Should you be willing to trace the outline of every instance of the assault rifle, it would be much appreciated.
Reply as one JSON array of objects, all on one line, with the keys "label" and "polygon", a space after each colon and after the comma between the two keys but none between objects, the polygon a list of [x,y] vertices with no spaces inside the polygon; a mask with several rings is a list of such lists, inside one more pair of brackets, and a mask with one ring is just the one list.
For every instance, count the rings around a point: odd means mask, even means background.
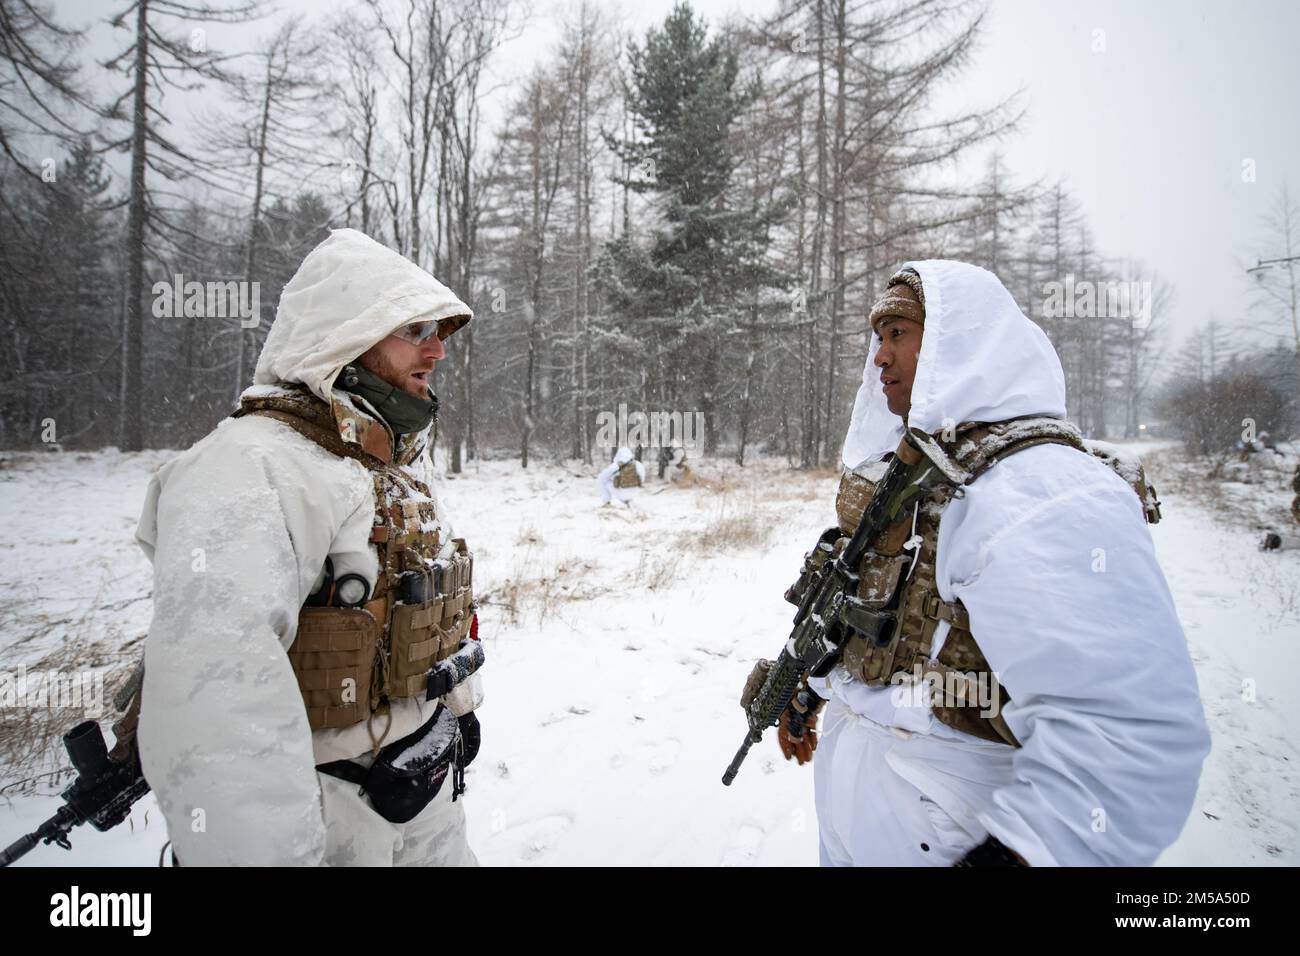
[{"label": "assault rifle", "polygon": [[804,572],[788,596],[799,603],[792,631],[776,662],[761,660],[752,672],[742,699],[748,724],[747,736],[721,779],[724,785],[731,785],[749,751],[767,728],[775,726],[807,676],[823,677],[838,663],[845,645],[855,633],[878,646],[888,645],[898,622],[894,610],[871,609],[858,596],[860,562],[872,537],[896,519],[905,505],[947,478],[922,452],[910,431],[904,438],[886,472],[878,484],[853,535],[838,553],[834,546],[842,534],[837,526],[826,530],[805,560]]},{"label": "assault rifle", "polygon": [[63,736],[64,745],[78,775],[62,794],[65,805],[33,832],[24,836],[0,852],[0,866],[8,866],[42,842],[57,844],[65,849],[72,848],[68,835],[75,826],[88,823],[101,832],[110,829],[126,819],[133,804],[150,791],[143,775],[138,752],[133,741],[124,759],[109,756],[103,734],[97,722],[88,720],[75,726]]}]

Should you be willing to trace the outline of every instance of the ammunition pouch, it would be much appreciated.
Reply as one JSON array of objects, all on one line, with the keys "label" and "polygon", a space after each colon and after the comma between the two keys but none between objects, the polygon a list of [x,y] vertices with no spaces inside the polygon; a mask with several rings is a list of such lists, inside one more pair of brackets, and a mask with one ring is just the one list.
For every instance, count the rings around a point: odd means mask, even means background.
[{"label": "ammunition pouch", "polygon": [[389,627],[390,652],[387,697],[398,698],[426,695],[430,671],[435,665],[456,653],[469,632],[473,610],[471,586],[473,560],[462,539],[455,539],[456,553],[449,559],[437,561],[428,570],[404,572],[400,578],[399,601],[393,606]]},{"label": "ammunition pouch", "polygon": [[[424,572],[403,572],[394,604],[386,594],[371,601],[364,608],[304,607],[300,613],[298,631],[288,655],[306,705],[311,730],[347,727],[368,719],[384,700],[419,696],[432,701],[448,692],[484,664],[481,644],[467,641],[474,611],[471,586],[473,560],[462,540],[456,539],[457,553]],[[403,598],[425,598],[409,604]],[[450,660],[452,667],[438,666]]]},{"label": "ammunition pouch", "polygon": [[365,608],[305,607],[300,613],[296,637],[288,652],[289,660],[299,684],[312,730],[346,727],[368,719],[377,700],[379,688],[375,686],[383,626],[382,608],[377,619],[373,611],[384,603],[382,599]]}]

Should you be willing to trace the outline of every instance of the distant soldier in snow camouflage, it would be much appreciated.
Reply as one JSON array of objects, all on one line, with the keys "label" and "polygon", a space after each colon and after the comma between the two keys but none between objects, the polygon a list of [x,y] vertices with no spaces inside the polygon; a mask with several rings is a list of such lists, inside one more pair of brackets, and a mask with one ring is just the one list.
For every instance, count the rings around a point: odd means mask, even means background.
[{"label": "distant soldier in snow camouflage", "polygon": [[597,480],[602,496],[602,504],[607,505],[616,501],[630,505],[632,500],[639,492],[645,480],[645,465],[635,458],[631,450],[626,447],[620,447],[617,451],[613,462],[599,473]]},{"label": "distant soldier in snow camouflage", "polygon": [[157,472],[136,535],[155,565],[154,615],[147,641],[143,688],[138,700],[140,749],[145,776],[157,793],[180,864],[473,865],[463,810],[464,770],[478,750],[478,667],[483,661],[472,594],[472,559],[465,541],[456,537],[432,486],[431,447],[438,405],[430,385],[445,339],[473,318],[469,308],[427,272],[359,232],[343,228],[312,250],[285,288],[250,388],[232,419]]},{"label": "distant soldier in snow camouflage", "polygon": [[[1300,550],[1300,533],[1293,529],[1289,531],[1267,531],[1260,546],[1263,551],[1291,550]],[[1291,488],[1295,495],[1292,501],[1290,511],[1295,523],[1300,524],[1300,466],[1297,466],[1291,482]]]},{"label": "distant soldier in snow camouflage", "polygon": [[[778,725],[778,742],[787,759],[813,760],[823,865],[1148,865],[1177,837],[1190,810],[1210,742],[1188,649],[1144,522],[1159,519],[1158,502],[1135,463],[1120,460],[1111,446],[1089,449],[1065,416],[1064,377],[1053,348],[992,273],[957,261],[919,261],[898,272],[869,315],[874,335],[843,451],[844,472],[836,502],[838,527],[827,531],[788,598],[799,602],[802,584],[846,544],[873,498],[882,463],[896,455],[918,471],[917,489],[891,491],[887,524],[871,537],[856,571],[857,590],[824,674],[807,676]],[[818,745],[816,719],[827,699],[824,733]],[[870,634],[854,630],[854,621],[875,623]]]}]

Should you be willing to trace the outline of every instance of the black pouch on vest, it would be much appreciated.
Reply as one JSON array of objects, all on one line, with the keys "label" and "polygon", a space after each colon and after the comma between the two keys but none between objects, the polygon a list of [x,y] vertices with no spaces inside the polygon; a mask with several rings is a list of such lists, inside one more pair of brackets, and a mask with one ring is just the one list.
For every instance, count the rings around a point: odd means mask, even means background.
[{"label": "black pouch on vest", "polygon": [[348,760],[338,761],[318,766],[318,771],[361,784],[361,793],[367,796],[376,812],[391,823],[405,823],[415,818],[437,795],[453,766],[460,742],[458,719],[441,703],[431,718],[417,730],[382,749],[368,769]]}]

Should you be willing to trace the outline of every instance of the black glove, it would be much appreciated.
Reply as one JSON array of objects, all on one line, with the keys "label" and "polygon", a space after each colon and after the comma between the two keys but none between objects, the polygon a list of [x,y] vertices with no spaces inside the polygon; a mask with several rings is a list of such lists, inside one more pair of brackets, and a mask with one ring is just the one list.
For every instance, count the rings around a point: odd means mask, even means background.
[{"label": "black glove", "polygon": [[479,751],[481,743],[481,730],[479,722],[472,710],[458,718],[463,747],[461,761],[461,768],[467,767],[475,758]]},{"label": "black glove", "polygon": [[1003,844],[996,837],[989,835],[985,841],[967,852],[965,856],[952,865],[956,867],[1025,867],[1029,865],[1020,857]]}]

